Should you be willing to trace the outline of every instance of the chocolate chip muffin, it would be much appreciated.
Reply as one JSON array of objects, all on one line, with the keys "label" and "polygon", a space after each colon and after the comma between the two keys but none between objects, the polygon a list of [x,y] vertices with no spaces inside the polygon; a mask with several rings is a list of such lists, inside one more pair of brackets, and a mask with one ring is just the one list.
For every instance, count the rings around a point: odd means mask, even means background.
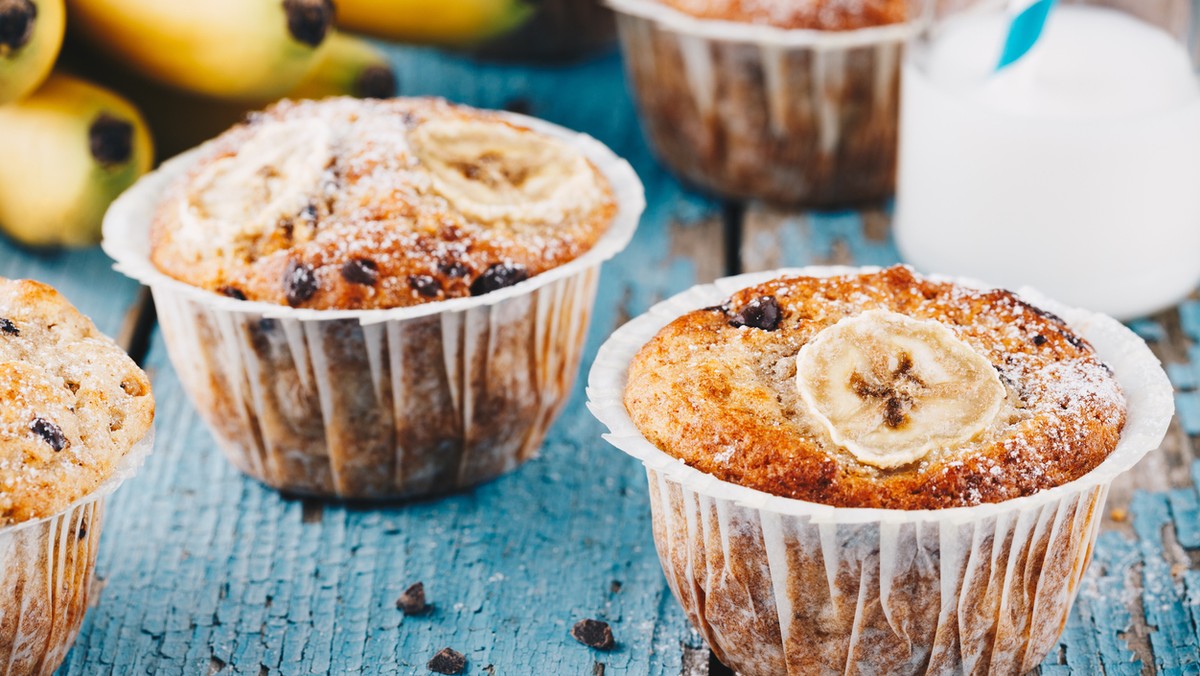
[{"label": "chocolate chip muffin", "polygon": [[232,297],[316,309],[393,308],[487,293],[522,281],[578,257],[599,239],[614,217],[616,206],[609,183],[584,155],[564,141],[540,134],[493,114],[432,99],[369,100],[334,98],[320,101],[283,102],[258,113],[205,146],[186,175],[176,181],[158,207],[152,231],[152,260],[163,272],[182,281]]},{"label": "chocolate chip muffin", "polygon": [[750,274],[695,287],[664,302],[620,328],[600,349],[588,383],[589,407],[610,430],[605,439],[646,465],[654,539],[668,583],[690,620],[721,661],[744,676],[786,674],[1024,674],[1040,664],[1063,630],[1095,543],[1110,484],[1160,443],[1171,420],[1174,392],[1158,360],[1141,339],[1112,318],[1058,304],[1028,290],[1020,294],[925,277],[898,269],[809,268]]},{"label": "chocolate chip muffin", "polygon": [[0,397],[5,403],[0,412],[0,526],[52,516],[89,493],[109,477],[124,455],[149,431],[155,410],[149,380],[131,359],[52,288],[33,280],[0,280]]},{"label": "chocolate chip muffin", "polygon": [[829,207],[880,201],[894,191],[902,45],[908,34],[907,3],[899,0],[815,0],[809,3],[772,0],[608,0],[617,13],[622,50],[644,128],[658,157],[671,171],[698,188],[724,197],[765,200],[787,206]]},{"label": "chocolate chip muffin", "polygon": [[876,273],[832,278],[785,277],[737,292],[723,305],[681,316],[644,347],[631,365],[625,404],[639,429],[656,446],[705,472],[728,481],[777,495],[843,507],[935,509],[1007,500],[1072,481],[1099,465],[1115,448],[1126,418],[1121,387],[1089,344],[1059,318],[1031,306],[1004,290],[979,291],[917,277],[903,266]]},{"label": "chocolate chip muffin", "polygon": [[154,407],[149,380],[133,361],[52,288],[34,281],[0,279],[0,480],[0,672],[13,674],[52,673],[66,655],[86,611],[106,497],[147,452]]},{"label": "chocolate chip muffin", "polygon": [[125,271],[151,287],[169,354],[181,381],[227,457],[246,473],[288,493],[353,499],[390,499],[442,493],[474,485],[513,469],[535,454],[574,382],[593,304],[600,264],[628,244],[644,202],[633,169],[593,139],[529,117],[467,108],[432,99],[330,99],[277,104],[150,175],[113,206],[106,221],[104,247]]}]

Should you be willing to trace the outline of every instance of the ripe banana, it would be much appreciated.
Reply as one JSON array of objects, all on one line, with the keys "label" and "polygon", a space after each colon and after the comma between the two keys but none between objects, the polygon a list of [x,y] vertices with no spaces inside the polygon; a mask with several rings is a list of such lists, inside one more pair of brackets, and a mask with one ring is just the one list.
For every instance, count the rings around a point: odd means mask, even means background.
[{"label": "ripe banana", "polygon": [[333,33],[328,39],[316,63],[299,85],[287,94],[288,99],[317,99],[333,96],[349,95],[364,98],[388,98],[394,96],[397,88],[396,75],[383,51],[360,38],[342,33]]},{"label": "ripe banana", "polygon": [[914,318],[884,310],[872,310],[842,320],[824,330],[802,348],[797,357],[797,386],[802,399],[835,441],[863,463],[886,470],[916,462],[934,450],[951,449],[974,438],[995,420],[1008,393],[990,362],[939,322]]},{"label": "ripe banana", "polygon": [[48,76],[61,47],[65,23],[63,0],[0,0],[0,105],[21,99],[36,89]]},{"label": "ripe banana", "polygon": [[52,74],[44,85],[23,101],[0,107],[0,171],[0,227],[17,241],[32,246],[79,246],[92,244],[99,240],[101,219],[110,202],[150,168],[153,154],[152,142],[140,113],[129,103],[112,92],[63,74]]},{"label": "ripe banana", "polygon": [[532,17],[535,8],[526,0],[337,0],[339,25],[349,30],[394,40],[429,44],[452,45],[469,45],[509,31]]},{"label": "ripe banana", "polygon": [[85,38],[97,50],[162,83],[191,92],[219,98],[258,101],[273,99],[295,87],[308,73],[333,23],[333,1],[329,0],[68,0],[71,32]]}]

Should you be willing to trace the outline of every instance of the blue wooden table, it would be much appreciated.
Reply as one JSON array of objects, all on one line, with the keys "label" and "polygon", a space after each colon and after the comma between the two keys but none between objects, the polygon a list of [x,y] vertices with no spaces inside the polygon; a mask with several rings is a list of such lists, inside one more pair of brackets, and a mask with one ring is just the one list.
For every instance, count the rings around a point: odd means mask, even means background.
[{"label": "blue wooden table", "polygon": [[[158,407],[157,449],[141,473],[112,499],[99,557],[96,599],[62,674],[172,674],[427,673],[426,660],[447,645],[467,655],[470,674],[728,674],[713,661],[669,593],[652,544],[645,477],[640,465],[600,441],[600,427],[584,408],[582,380],[536,461],[493,483],[442,500],[369,509],[286,499],[241,475],[225,462],[180,388],[158,335],[137,330],[147,302],[134,285],[113,272],[98,249],[39,258],[0,243],[0,275],[33,277],[56,285],[111,335],[119,334],[152,375]],[[656,166],[643,140],[615,53],[562,69],[484,65],[424,50],[394,49],[403,94],[435,94],[479,106],[518,109],[594,135],[631,161],[646,183],[649,207],[633,246],[605,267],[583,369],[612,328],[666,295],[729,272],[814,263],[890,263],[896,261],[886,211],[788,215],[755,205],[721,204],[688,192]],[[1069,626],[1041,669],[1046,674],[1200,673],[1200,463],[1200,301],[1135,324],[1169,365],[1180,412],[1164,446],[1115,487],[1100,542]],[[619,648],[597,652],[569,638],[571,624],[588,616],[610,622]],[[435,609],[427,616],[406,617],[395,606],[399,594],[421,580]]]}]

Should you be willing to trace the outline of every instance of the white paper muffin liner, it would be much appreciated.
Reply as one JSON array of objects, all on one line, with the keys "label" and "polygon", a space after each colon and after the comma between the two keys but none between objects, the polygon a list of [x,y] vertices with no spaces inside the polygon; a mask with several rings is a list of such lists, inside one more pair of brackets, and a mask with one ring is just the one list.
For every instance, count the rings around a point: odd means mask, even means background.
[{"label": "white paper muffin liner", "polygon": [[913,22],[843,31],[795,29],[694,17],[652,0],[606,0],[618,14],[618,27],[627,68],[646,131],[660,159],[675,173],[694,184],[721,195],[738,198],[760,198],[779,203],[825,206],[883,199],[893,193],[896,162],[900,68],[903,43],[917,31]]},{"label": "white paper muffin liner", "polygon": [[124,482],[136,473],[153,447],[152,428],[124,457],[112,475],[92,492],[76,501],[57,514],[0,528],[0,676],[53,673],[66,656],[79,630],[88,605],[106,498]]},{"label": "white paper muffin liner", "polygon": [[593,138],[526,116],[504,114],[512,122],[568,142],[581,151],[609,180],[619,206],[612,225],[592,248],[578,258],[512,286],[477,297],[459,298],[402,308],[365,310],[314,310],[232,299],[180,282],[160,272],[150,261],[149,232],[155,210],[167,185],[187,171],[200,149],[181,155],[143,178],[113,204],[105,218],[103,246],[119,271],[151,287],[168,353],[186,391],[232,464],[264,483],[289,493],[349,499],[376,499],[410,497],[458,490],[498,476],[534,455],[574,383],[595,297],[600,264],[622,250],[632,237],[644,206],[643,187],[630,166]]},{"label": "white paper muffin liner", "polygon": [[[1172,388],[1156,357],[1138,336],[1108,316],[1062,306],[1029,289],[1019,292],[1024,299],[1056,314],[1090,342],[1114,372],[1127,397],[1127,422],[1116,449],[1100,466],[1075,481],[1025,497],[994,504],[936,510],[894,510],[834,507],[771,495],[706,475],[655,447],[638,431],[622,403],[629,364],[639,349],[663,327],[684,313],[719,303],[736,291],[784,275],[830,276],[870,271],[874,268],[811,267],[746,274],[698,286],[658,304],[617,331],[600,349],[588,381],[589,409],[610,429],[604,439],[643,462],[648,474],[655,541],[671,590],[718,657],[741,674],[1024,673],[1039,664],[1061,633],[1093,548],[1110,482],[1161,443],[1174,410]],[[954,278],[956,283],[983,288],[979,283]]]}]

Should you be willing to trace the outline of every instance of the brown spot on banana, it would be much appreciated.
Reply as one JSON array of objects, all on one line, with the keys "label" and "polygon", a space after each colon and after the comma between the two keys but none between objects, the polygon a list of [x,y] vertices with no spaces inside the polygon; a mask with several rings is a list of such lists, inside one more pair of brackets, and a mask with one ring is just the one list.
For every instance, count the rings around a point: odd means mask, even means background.
[{"label": "brown spot on banana", "polygon": [[395,73],[388,65],[372,65],[366,67],[359,75],[354,86],[354,95],[360,98],[391,98],[397,94],[397,81]]},{"label": "brown spot on banana", "polygon": [[37,7],[29,0],[0,0],[0,57],[6,57],[20,49],[30,41],[33,35],[37,16]]},{"label": "brown spot on banana", "polygon": [[134,128],[131,123],[106,113],[99,113],[90,126],[88,133],[90,153],[97,163],[106,168],[125,163],[130,159],[133,151],[133,136]]},{"label": "brown spot on banana", "polygon": [[287,19],[289,33],[298,41],[313,47],[319,46],[325,38],[333,24],[334,16],[334,5],[332,0],[284,0],[283,5]]}]

